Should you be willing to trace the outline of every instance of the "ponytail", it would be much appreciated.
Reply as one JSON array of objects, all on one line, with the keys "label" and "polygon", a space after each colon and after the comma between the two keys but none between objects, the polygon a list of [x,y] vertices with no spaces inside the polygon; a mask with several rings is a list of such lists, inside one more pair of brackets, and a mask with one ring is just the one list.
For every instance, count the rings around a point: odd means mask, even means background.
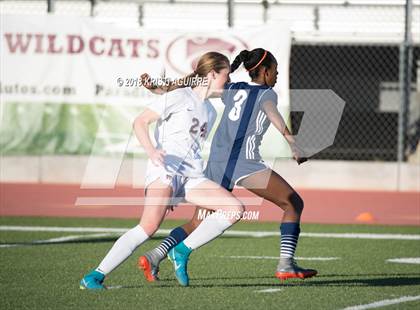
[{"label": "ponytail", "polygon": [[244,67],[249,73],[249,75],[252,79],[257,77],[259,72],[260,68],[263,67],[269,68],[272,63],[277,63],[275,57],[268,51],[261,48],[257,48],[250,51],[246,50],[242,50],[239,54],[234,60],[231,65],[231,73],[233,72],[243,63]]},{"label": "ponytail", "polygon": [[247,50],[242,50],[239,54],[234,60],[231,65],[231,73],[235,71],[239,66],[247,60],[248,60],[249,56],[249,55],[251,52]]}]

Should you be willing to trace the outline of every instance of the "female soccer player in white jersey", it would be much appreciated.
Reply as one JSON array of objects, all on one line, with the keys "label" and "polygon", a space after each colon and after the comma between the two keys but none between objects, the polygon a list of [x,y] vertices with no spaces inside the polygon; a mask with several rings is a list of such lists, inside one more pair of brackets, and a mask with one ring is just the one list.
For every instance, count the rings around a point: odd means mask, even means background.
[{"label": "female soccer player in white jersey", "polygon": [[[236,57],[231,66],[231,72],[235,71],[242,63],[248,72],[252,82],[227,83],[221,97],[225,107],[220,123],[212,140],[209,160],[205,172],[207,177],[231,191],[235,184],[241,185],[255,194],[272,202],[285,211],[280,228],[281,233],[280,258],[275,275],[280,279],[297,278],[308,278],[317,274],[316,270],[300,268],[295,262],[294,257],[300,231],[300,218],[304,206],[303,201],[296,191],[278,174],[267,166],[262,160],[259,149],[262,139],[271,122],[276,127],[289,143],[295,159],[300,163],[306,159],[300,157],[292,136],[277,109],[277,96],[272,88],[275,84],[277,79],[277,61],[271,52],[258,48],[251,51],[244,50]],[[139,258],[139,266],[144,272],[146,278],[149,282],[157,279],[157,274],[160,261],[169,253],[170,258],[183,246],[181,241],[200,224],[198,207],[195,214],[190,222],[171,231],[170,235],[157,247]]]},{"label": "female soccer player in white jersey", "polygon": [[[203,161],[200,154],[203,140],[207,137],[216,116],[215,110],[206,99],[215,91],[222,89],[228,78],[230,70],[229,60],[222,54],[215,52],[210,52],[203,55],[199,60],[194,75],[206,79],[207,83],[193,87],[180,88],[161,97],[154,103],[148,106],[134,122],[134,131],[149,157],[146,175],[146,189],[144,210],[139,224],[122,235],[116,242],[96,269],[85,276],[80,282],[80,289],[104,289],[104,278],[131,255],[135,249],[155,233],[164,217],[168,207],[173,204],[172,197],[184,197],[186,201],[206,209],[223,211],[225,213],[215,213],[204,220],[184,241],[186,252],[179,255],[187,258],[190,252],[215,238],[237,221],[237,217],[227,217],[220,214],[236,213],[240,216],[244,209],[241,203],[233,195],[218,184],[205,178],[203,171]],[[154,122],[158,122],[155,131],[156,146],[153,145],[149,135],[149,125]],[[178,277],[186,280],[184,285],[188,285],[188,279],[185,275],[187,259],[184,259],[184,265],[178,270]],[[217,197],[222,204],[216,207],[214,201],[209,202],[208,197]]]}]

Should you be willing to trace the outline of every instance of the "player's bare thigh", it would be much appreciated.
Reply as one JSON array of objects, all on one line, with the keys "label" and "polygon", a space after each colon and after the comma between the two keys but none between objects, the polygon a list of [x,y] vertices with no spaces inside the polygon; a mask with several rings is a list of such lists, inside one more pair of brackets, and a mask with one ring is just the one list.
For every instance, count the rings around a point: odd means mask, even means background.
[{"label": "player's bare thigh", "polygon": [[303,209],[303,200],[290,184],[274,171],[270,169],[267,169],[251,175],[240,182],[240,185],[257,195],[274,203],[285,211],[284,219],[290,221],[298,221]]},{"label": "player's bare thigh", "polygon": [[164,183],[159,179],[158,179],[149,184],[146,190],[144,209],[140,221],[140,225],[145,231],[149,236],[153,235],[160,225],[165,216],[168,207],[172,196],[172,187]]},{"label": "player's bare thigh", "polygon": [[210,210],[216,210],[236,212],[243,213],[244,208],[241,202],[231,193],[222,187],[218,184],[209,180],[207,180],[202,182],[195,187],[188,190],[185,197],[187,201],[197,206]]}]

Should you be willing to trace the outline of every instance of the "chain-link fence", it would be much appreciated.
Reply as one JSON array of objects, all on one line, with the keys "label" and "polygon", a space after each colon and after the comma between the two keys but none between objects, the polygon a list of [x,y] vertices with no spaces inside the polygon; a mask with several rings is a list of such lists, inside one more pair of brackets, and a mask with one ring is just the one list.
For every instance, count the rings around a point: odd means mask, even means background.
[{"label": "chain-link fence", "polygon": [[[363,160],[396,160],[398,145],[398,113],[400,108],[401,94],[399,87],[399,46],[389,44],[385,45],[357,44],[324,44],[320,45],[306,44],[294,44],[292,48],[291,67],[291,88],[298,89],[333,89],[346,103],[345,108],[335,140],[334,145],[317,155],[317,158],[330,159]],[[414,65],[412,71],[410,118],[410,129],[407,135],[407,152],[413,152],[417,146],[419,137],[418,126],[418,110],[419,98],[415,83],[417,76]],[[413,59],[419,59],[420,49],[415,46],[413,55]]]},{"label": "chain-link fence", "polygon": [[[406,31],[405,19],[406,13],[406,1],[337,0],[275,1],[228,1],[170,0],[152,1],[130,0],[108,1],[91,0],[83,1],[0,1],[1,14],[57,15],[92,16],[95,20],[116,23],[120,26],[134,28],[143,27],[147,29],[216,29],[232,27],[255,26],[280,22],[289,22],[293,38],[290,65],[290,89],[331,89],[346,102],[344,113],[333,145],[315,156],[320,159],[369,160],[394,161],[398,159],[399,143],[403,153],[403,159],[410,158],[415,154],[419,158],[420,118],[419,70],[420,62],[420,1],[413,1],[409,12],[411,17],[411,36],[404,42]],[[409,91],[406,97],[407,117],[401,117],[404,86]],[[292,129],[297,130],[302,115],[298,113],[292,113]],[[408,61],[404,63],[404,55],[408,55]],[[410,80],[400,83],[408,76]]]}]

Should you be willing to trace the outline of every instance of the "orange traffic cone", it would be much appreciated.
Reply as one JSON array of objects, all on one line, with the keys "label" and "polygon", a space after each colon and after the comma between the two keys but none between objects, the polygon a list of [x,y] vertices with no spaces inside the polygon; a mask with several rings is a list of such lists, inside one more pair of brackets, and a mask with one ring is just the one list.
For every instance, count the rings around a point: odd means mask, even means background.
[{"label": "orange traffic cone", "polygon": [[362,212],[364,213],[360,213],[356,218],[356,221],[366,223],[370,223],[374,222],[374,218],[372,214],[369,212]]}]

